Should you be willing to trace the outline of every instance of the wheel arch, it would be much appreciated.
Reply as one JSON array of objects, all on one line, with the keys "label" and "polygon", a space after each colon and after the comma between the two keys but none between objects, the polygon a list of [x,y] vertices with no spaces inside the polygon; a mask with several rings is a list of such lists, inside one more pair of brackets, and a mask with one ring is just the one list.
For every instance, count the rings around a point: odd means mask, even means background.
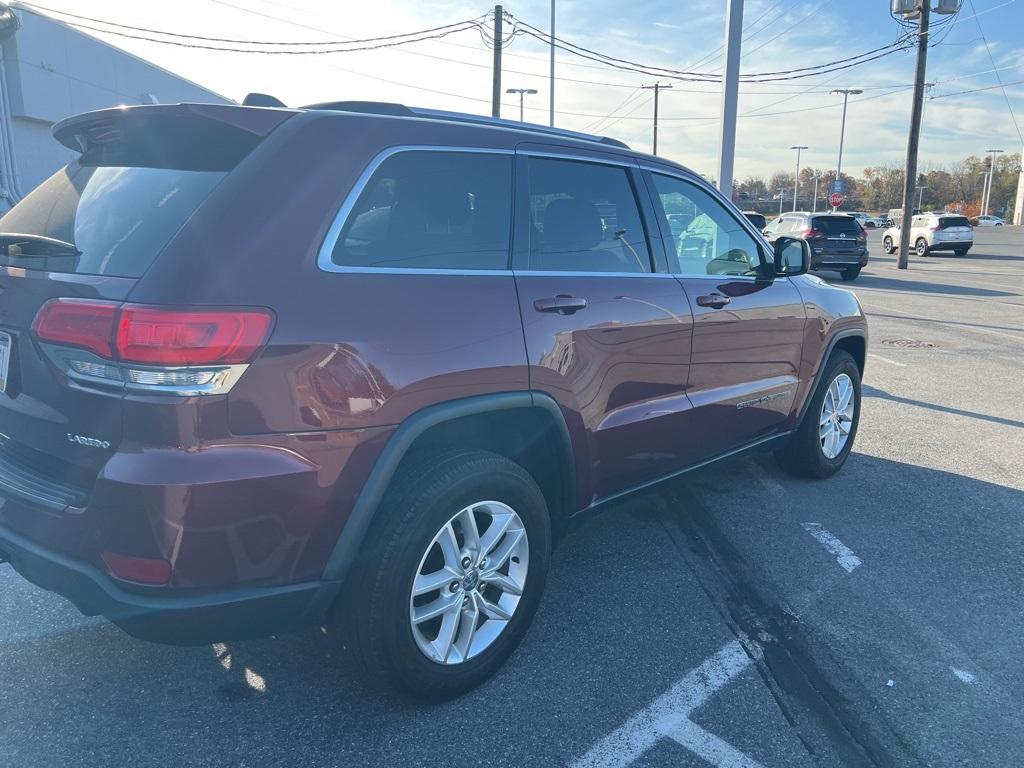
[{"label": "wheel arch", "polygon": [[831,338],[820,359],[811,385],[808,390],[800,409],[796,423],[800,423],[808,407],[819,384],[828,360],[836,350],[842,350],[848,352],[853,358],[862,377],[865,369],[867,349],[867,334],[862,328],[849,328],[838,332]]},{"label": "wheel arch", "polygon": [[406,460],[433,448],[460,446],[490,450],[520,463],[534,476],[546,498],[556,533],[575,507],[575,476],[572,444],[562,411],[552,398],[541,393],[524,391],[484,395],[439,403],[417,412],[405,420],[389,439],[361,491],[325,566],[322,581],[335,584],[335,595],[356,560],[388,488]]}]

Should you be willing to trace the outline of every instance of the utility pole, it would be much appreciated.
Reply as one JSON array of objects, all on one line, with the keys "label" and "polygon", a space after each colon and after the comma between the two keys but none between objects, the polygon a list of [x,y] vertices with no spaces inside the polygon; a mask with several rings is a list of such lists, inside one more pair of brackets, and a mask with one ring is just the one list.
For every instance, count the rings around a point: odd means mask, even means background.
[{"label": "utility pole", "polygon": [[537,89],[523,88],[509,88],[504,91],[508,94],[519,94],[519,104],[520,108],[519,113],[519,118],[520,122],[524,122],[524,95],[533,95],[538,93]]},{"label": "utility pole", "polygon": [[790,148],[797,150],[796,171],[794,184],[793,203],[793,212],[795,212],[797,208],[797,204],[799,184],[800,162],[801,151],[809,148],[804,145],[797,145]]},{"label": "utility pole", "polygon": [[660,90],[673,88],[672,84],[661,84],[657,82],[652,85],[641,86],[641,89],[654,91],[654,105],[653,128],[653,147],[652,154],[657,156],[658,148],[658,128],[659,106],[659,96]]},{"label": "utility pole", "polygon": [[863,93],[863,89],[834,89],[829,93],[844,95],[843,109],[841,123],[841,129],[837,167],[836,181],[841,183],[842,175],[842,164],[845,133],[845,126],[847,114],[848,99],[850,95],[858,95]]},{"label": "utility pole", "polygon": [[817,173],[814,177],[814,188],[812,208],[812,213],[816,213],[816,205],[818,193],[819,180],[821,179],[821,174]]},{"label": "utility pole", "polygon": [[992,191],[996,166],[996,155],[1004,152],[1004,150],[998,149],[988,149],[987,152],[991,154],[991,162],[985,191],[983,197],[982,215],[989,215],[989,211],[991,204],[991,193]]},{"label": "utility pole", "polygon": [[917,160],[923,110],[931,7],[931,0],[923,0],[918,4],[919,18],[919,25],[915,79],[912,106],[910,132],[908,140],[907,155],[904,184],[903,211],[900,229],[900,240],[897,264],[898,269],[907,269],[909,260],[910,236],[913,213],[913,194],[917,181]]},{"label": "utility pole", "polygon": [[724,58],[721,119],[720,154],[719,160],[718,179],[719,189],[726,198],[732,199],[739,79],[743,15],[743,0],[727,0],[725,27]]},{"label": "utility pole", "polygon": [[550,5],[550,66],[549,99],[549,125],[554,128],[555,112],[555,0],[551,0]]},{"label": "utility pole", "polygon": [[496,5],[494,9],[494,27],[493,31],[494,39],[492,85],[492,117],[500,118],[501,79],[502,35],[503,9],[501,5]]}]

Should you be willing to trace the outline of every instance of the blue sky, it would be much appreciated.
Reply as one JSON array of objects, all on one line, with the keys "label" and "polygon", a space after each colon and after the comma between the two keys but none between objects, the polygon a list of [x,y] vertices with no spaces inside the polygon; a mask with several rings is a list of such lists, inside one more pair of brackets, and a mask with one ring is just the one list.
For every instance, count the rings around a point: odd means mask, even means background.
[{"label": "blue sky", "polygon": [[[476,32],[468,31],[445,39],[397,49],[315,56],[264,56],[193,50],[99,34],[95,35],[237,100],[252,90],[273,93],[290,105],[333,99],[374,99],[489,114],[490,54]],[[794,161],[791,144],[808,145],[804,165],[836,167],[842,98],[828,93],[831,88],[864,88],[865,94],[850,99],[843,169],[855,173],[865,166],[903,162],[915,59],[910,51],[898,53],[844,72],[787,82],[745,86],[741,89],[736,161],[736,177],[788,169]],[[247,39],[304,40],[338,36],[357,38],[393,34],[477,16],[493,6],[464,0],[358,0],[45,0],[46,7],[162,30]],[[1019,152],[1022,141],[1012,123],[1000,88],[950,97],[946,94],[998,85],[993,59],[1005,84],[1024,80],[1024,0],[965,1],[959,18],[930,52],[928,80],[936,83],[927,107],[921,157],[925,165],[940,165],[995,146]],[[725,0],[558,0],[557,35],[604,53],[657,66],[713,72],[720,69]],[[845,58],[893,42],[899,29],[888,13],[888,0],[746,0],[743,72],[779,71]],[[652,79],[558,53],[555,122],[567,128],[595,130],[650,150],[651,93],[635,89]],[[678,83],[662,96],[660,153],[711,175],[717,166],[719,86],[706,83]],[[547,47],[521,36],[506,51],[503,87],[532,87],[541,92],[528,98],[527,120],[547,123]],[[505,8],[527,22],[547,30],[549,0],[507,0]],[[1011,104],[1024,130],[1024,84],[1007,86]],[[518,110],[509,97],[503,116],[516,118]]]}]

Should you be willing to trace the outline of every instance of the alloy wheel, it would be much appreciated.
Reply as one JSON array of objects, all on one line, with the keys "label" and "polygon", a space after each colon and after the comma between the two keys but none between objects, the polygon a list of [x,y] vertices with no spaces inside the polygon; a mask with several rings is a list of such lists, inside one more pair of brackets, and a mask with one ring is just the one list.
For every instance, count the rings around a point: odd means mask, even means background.
[{"label": "alloy wheel", "polygon": [[529,563],[529,545],[526,530],[518,514],[506,504],[495,501],[481,501],[465,507],[456,514],[437,532],[422,557],[413,582],[410,598],[410,622],[416,644],[426,657],[439,664],[460,664],[478,655],[492,645],[509,625],[524,592]]},{"label": "alloy wheel", "polygon": [[840,455],[848,442],[853,423],[855,403],[854,398],[854,388],[851,378],[844,373],[838,375],[831,383],[825,396],[819,421],[819,437],[822,451],[825,457],[831,460]]}]

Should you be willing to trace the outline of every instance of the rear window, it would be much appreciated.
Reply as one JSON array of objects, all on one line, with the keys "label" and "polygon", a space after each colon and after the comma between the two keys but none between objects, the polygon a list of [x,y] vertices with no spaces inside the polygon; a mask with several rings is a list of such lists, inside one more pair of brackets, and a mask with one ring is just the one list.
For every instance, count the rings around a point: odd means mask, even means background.
[{"label": "rear window", "polygon": [[50,271],[140,278],[167,243],[225,175],[224,171],[181,170],[172,168],[111,165],[91,165],[75,162],[57,172],[23,199],[0,220],[0,264]]},{"label": "rear window", "polygon": [[826,236],[853,235],[855,236],[860,234],[861,228],[858,222],[853,218],[849,216],[821,216],[814,219],[813,228],[823,232]]},{"label": "rear window", "polygon": [[940,229],[944,229],[952,227],[967,227],[971,226],[969,221],[966,217],[958,216],[947,216],[938,219]]}]

